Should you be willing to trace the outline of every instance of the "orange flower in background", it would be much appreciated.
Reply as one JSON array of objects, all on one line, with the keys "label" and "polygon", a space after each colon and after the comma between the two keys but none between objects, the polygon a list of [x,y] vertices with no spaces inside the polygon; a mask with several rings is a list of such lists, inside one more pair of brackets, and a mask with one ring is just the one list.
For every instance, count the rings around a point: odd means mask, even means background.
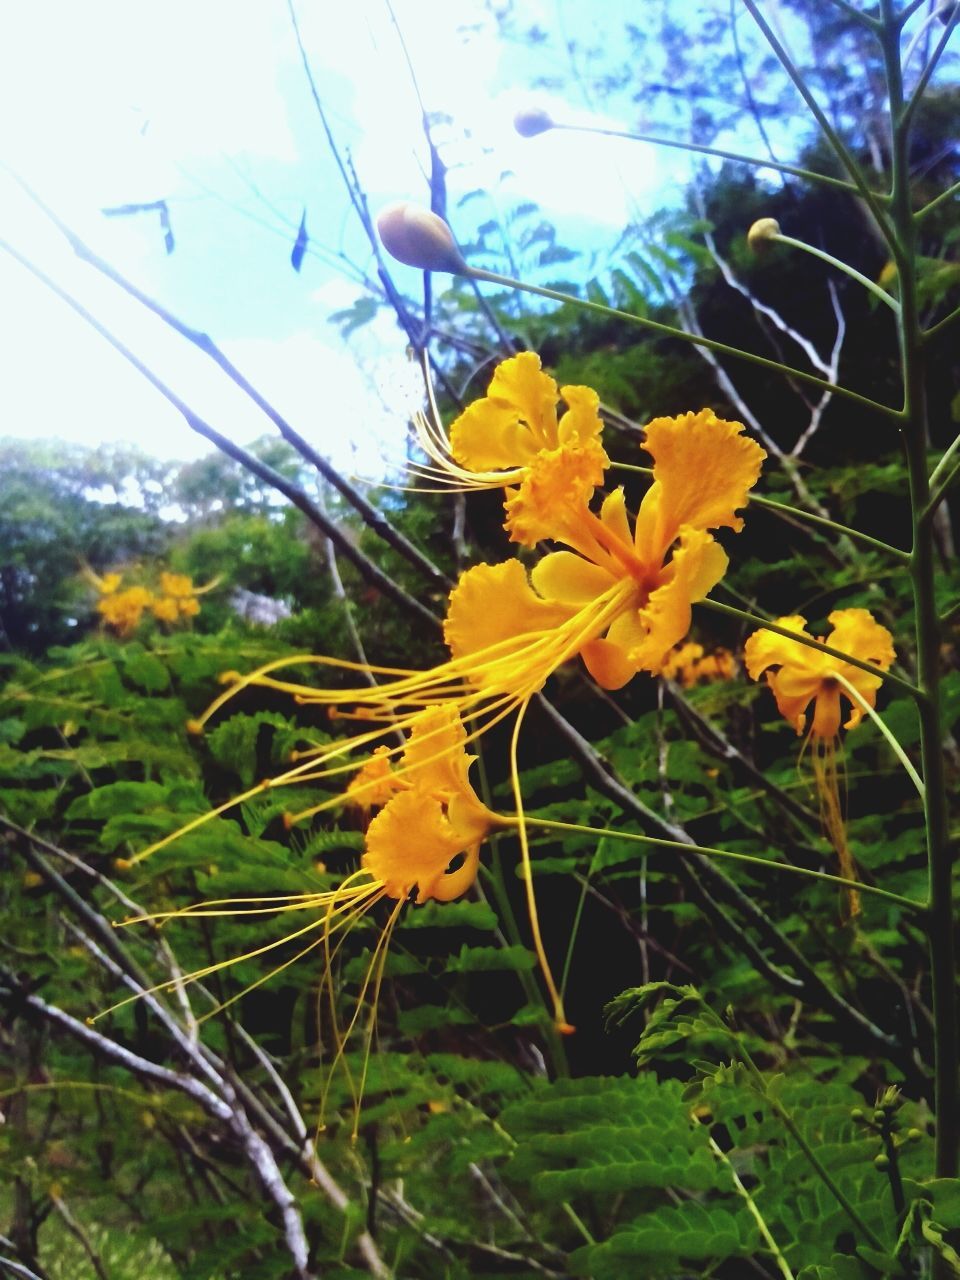
[{"label": "orange flower in background", "polygon": [[[843,727],[849,729],[860,723],[864,712],[835,677],[842,676],[872,708],[882,679],[809,646],[796,643],[774,632],[760,629],[747,639],[743,650],[748,674],[755,680],[765,673],[779,710],[800,736],[804,731],[809,705],[815,703],[810,732],[815,739],[834,740],[839,733],[842,718],[841,697],[851,703],[851,712]],[[835,610],[827,617],[833,629],[823,642],[862,661],[868,662],[886,671],[896,658],[891,633],[864,608]],[[807,636],[806,620],[797,614],[777,619],[778,625]]]},{"label": "orange flower in background", "polygon": [[661,672],[661,676],[679,681],[685,689],[694,687],[701,681],[712,682],[732,679],[736,673],[736,661],[731,651],[722,647],[708,654],[704,650],[703,646],[694,642],[687,642],[670,652],[665,659]]},{"label": "orange flower in background", "polygon": [[[729,558],[709,532],[724,526],[739,532],[743,522],[736,514],[758,478],[765,450],[743,434],[743,424],[718,419],[709,409],[672,418],[658,418],[647,426],[645,448],[654,456],[653,483],[644,496],[632,530],[621,488],[606,497],[597,516],[588,507],[592,463],[584,452],[580,475],[567,454],[562,462],[549,454],[507,503],[508,525],[517,540],[551,537],[573,548],[547,554],[527,576],[517,561],[498,566],[478,565],[464,573],[452,594],[444,634],[455,658],[483,657],[475,675],[482,685],[516,692],[535,691],[560,664],[579,653],[592,675],[605,689],[618,689],[640,670],[658,674],[669,652],[689,631],[692,604],[704,598],[725,572]],[[492,644],[504,655],[485,657]]]},{"label": "orange flower in background", "polygon": [[[495,488],[520,484],[541,454],[566,448],[587,450],[601,474],[609,462],[600,442],[602,431],[598,394],[590,388],[576,385],[559,388],[554,379],[542,371],[539,355],[525,351],[498,364],[485,397],[472,402],[452,424],[448,435],[442,425],[430,386],[431,417],[418,416],[415,423],[419,442],[434,466],[412,469],[452,487]],[[568,409],[558,417],[557,402],[562,397]]]},{"label": "orange flower in background", "polygon": [[[771,631],[760,630],[748,637],[743,651],[749,676],[756,680],[765,673],[779,710],[800,736],[805,731],[810,704],[814,705],[808,731],[815,783],[824,831],[837,853],[841,875],[850,881],[857,879],[856,867],[846,834],[837,758],[843,698],[851,705],[850,715],[842,727],[850,730],[861,722],[865,710],[841,681],[847,682],[867,706],[873,709],[882,677]],[[823,643],[886,671],[896,658],[891,633],[864,608],[837,609],[827,618],[833,628]],[[807,637],[806,620],[797,614],[778,619],[778,625]],[[847,892],[848,916],[860,914],[860,896],[853,887]]]},{"label": "orange flower in background", "polygon": [[197,616],[201,610],[197,597],[213,589],[220,581],[219,576],[201,587],[195,587],[191,576],[163,571],[160,575],[160,595],[156,597],[151,605],[151,611],[158,620],[172,625],[182,620]]}]

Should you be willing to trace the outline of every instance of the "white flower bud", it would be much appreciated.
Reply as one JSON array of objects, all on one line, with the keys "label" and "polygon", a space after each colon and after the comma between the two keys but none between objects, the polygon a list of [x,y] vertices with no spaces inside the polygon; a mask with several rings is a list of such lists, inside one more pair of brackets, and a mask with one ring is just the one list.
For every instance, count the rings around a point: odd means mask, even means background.
[{"label": "white flower bud", "polygon": [[549,130],[555,127],[555,122],[545,109],[538,107],[531,107],[517,112],[514,117],[514,127],[517,133],[524,137],[532,137]]},{"label": "white flower bud", "polygon": [[383,209],[376,220],[381,242],[389,254],[402,263],[424,270],[449,272],[453,274],[463,274],[466,270],[466,264],[454,241],[452,233],[446,222],[433,212],[408,202],[400,202]]},{"label": "white flower bud", "polygon": [[755,254],[767,251],[771,242],[780,234],[780,226],[776,219],[767,216],[754,222],[747,233],[748,244]]}]

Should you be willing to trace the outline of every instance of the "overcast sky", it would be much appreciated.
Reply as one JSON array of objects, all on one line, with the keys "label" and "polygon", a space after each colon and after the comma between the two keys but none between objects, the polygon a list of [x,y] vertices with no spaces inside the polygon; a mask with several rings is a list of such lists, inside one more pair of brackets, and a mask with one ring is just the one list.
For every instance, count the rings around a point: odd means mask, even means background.
[{"label": "overcast sky", "polygon": [[[254,383],[341,466],[371,466],[371,440],[397,441],[418,394],[399,334],[387,316],[346,345],[327,316],[359,295],[322,250],[368,260],[311,104],[285,0],[168,0],[161,5],[140,0],[32,0],[0,9],[0,155],[100,252],[189,323],[209,331]],[[554,137],[523,141],[511,129],[512,114],[529,95],[524,58],[497,40],[493,21],[480,0],[396,0],[395,7],[429,108],[449,112],[473,138],[452,188],[495,187],[501,169],[515,169],[515,197],[536,199],[553,218],[570,219],[599,243],[613,238],[626,219],[625,189],[615,175],[623,144]],[[131,441],[164,457],[190,458],[209,448],[134,370],[7,256],[0,253],[0,434]],[[422,134],[411,83],[384,0],[299,0],[298,13],[319,88],[342,143],[348,144],[374,209],[394,198],[424,199]],[[269,427],[208,362],[74,259],[9,179],[0,174],[0,233],[75,294],[215,426],[245,442]],[[169,201],[176,250],[168,256],[156,215],[105,218],[102,208],[161,199]],[[662,179],[657,165],[631,154],[633,196],[651,195]],[[290,268],[290,251],[304,206],[315,255],[308,256],[299,275]],[[615,33],[630,6],[616,2],[603,15]],[[523,4],[533,22],[557,11],[533,1]],[[587,11],[572,3],[574,30]]]}]

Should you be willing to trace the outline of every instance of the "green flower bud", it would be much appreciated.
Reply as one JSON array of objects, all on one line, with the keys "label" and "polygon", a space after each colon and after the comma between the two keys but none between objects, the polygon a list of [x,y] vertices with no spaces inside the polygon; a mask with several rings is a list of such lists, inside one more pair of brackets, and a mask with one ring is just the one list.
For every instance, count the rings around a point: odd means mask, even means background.
[{"label": "green flower bud", "polygon": [[876,1169],[881,1172],[886,1172],[890,1167],[890,1160],[887,1155],[881,1153],[876,1156],[873,1162]]}]

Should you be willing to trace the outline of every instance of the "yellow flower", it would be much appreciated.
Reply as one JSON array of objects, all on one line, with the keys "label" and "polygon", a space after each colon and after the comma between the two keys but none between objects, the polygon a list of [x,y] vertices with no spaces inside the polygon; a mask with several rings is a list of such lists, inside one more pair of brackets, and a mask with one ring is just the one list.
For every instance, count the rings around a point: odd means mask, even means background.
[{"label": "yellow flower", "polygon": [[151,604],[151,610],[156,618],[160,621],[173,624],[179,619],[179,601],[174,596],[164,596],[154,600]]},{"label": "yellow flower", "polygon": [[[499,818],[481,803],[467,780],[472,759],[465,751],[466,733],[454,708],[437,706],[425,709],[414,723],[394,780],[403,788],[391,797],[369,825],[362,864],[388,897],[404,901],[416,887],[418,904],[428,900],[449,901],[462,895],[475,881],[479,863],[479,845]],[[463,864],[451,871],[452,861],[464,854]]]},{"label": "yellow flower", "polygon": [[123,591],[105,595],[99,600],[96,607],[106,623],[122,636],[127,636],[133,633],[139,625],[144,611],[153,603],[153,596],[146,588],[135,586]]},{"label": "yellow flower", "polygon": [[[602,471],[609,463],[600,443],[602,431],[597,393],[588,387],[572,385],[558,389],[556,381],[542,371],[539,355],[525,351],[498,364],[485,397],[475,400],[453,423],[447,436],[431,397],[431,417],[418,416],[416,424],[419,443],[435,466],[413,469],[449,485],[467,488],[497,488],[521,483],[540,454],[566,447],[586,448]],[[558,395],[567,403],[567,410],[558,418],[557,407]]]},{"label": "yellow flower", "polygon": [[[849,729],[860,723],[864,711],[837,677],[847,682],[872,709],[882,679],[833,656],[770,631],[760,629],[748,638],[743,652],[748,673],[755,680],[765,673],[779,710],[800,736],[804,732],[810,702],[815,704],[809,731],[813,772],[824,831],[838,855],[840,874],[849,881],[857,880],[856,865],[847,840],[837,758],[842,715],[841,696],[851,704],[851,712],[843,727]],[[863,608],[835,610],[827,617],[833,628],[824,643],[886,671],[895,659],[891,633]],[[806,636],[806,619],[796,614],[778,619],[779,626]],[[860,913],[860,895],[854,887],[847,889],[847,914],[852,917]]]},{"label": "yellow flower", "polygon": [[[842,717],[841,696],[851,703],[851,712],[843,727],[852,729],[862,720],[863,712],[835,677],[839,675],[853,686],[867,704],[872,708],[882,679],[806,645],[799,644],[771,631],[759,630],[746,640],[744,655],[748,673],[755,681],[765,672],[779,710],[799,735],[804,732],[808,707],[814,701],[814,712],[809,732],[817,739],[832,740],[838,736]],[[833,629],[824,642],[860,660],[869,662],[886,672],[895,658],[891,634],[864,608],[835,610],[827,617]],[[806,620],[797,614],[777,619],[779,626],[806,635]]]},{"label": "yellow flower", "polygon": [[451,596],[444,634],[455,659],[477,658],[474,676],[482,686],[530,696],[561,663],[579,653],[595,679],[606,689],[618,689],[639,671],[659,672],[670,649],[689,632],[692,603],[704,598],[726,571],[728,556],[708,531],[726,526],[739,532],[743,521],[735,514],[759,476],[764,450],[743,434],[743,424],[718,419],[709,409],[675,418],[658,418],[647,426],[645,448],[654,456],[653,483],[644,496],[632,532],[622,488],[605,497],[598,517],[587,506],[593,466],[585,450],[580,473],[570,452],[543,455],[507,504],[509,526],[516,541],[551,536],[573,548],[547,554],[527,576],[515,561],[500,566],[479,565],[465,572]]},{"label": "yellow flower", "polygon": [[194,586],[192,578],[187,575],[162,571],[160,575],[160,584],[161,594],[151,605],[152,612],[158,620],[170,624],[174,624],[182,619],[195,617],[200,611],[200,605],[197,597],[213,589],[221,579],[218,577],[201,587]]},{"label": "yellow flower", "polygon": [[670,652],[664,661],[661,673],[664,677],[677,680],[686,688],[692,688],[702,681],[708,682],[732,679],[736,671],[736,664],[732,653],[727,648],[720,648],[709,654],[705,654],[703,646],[694,642],[687,642]]}]

